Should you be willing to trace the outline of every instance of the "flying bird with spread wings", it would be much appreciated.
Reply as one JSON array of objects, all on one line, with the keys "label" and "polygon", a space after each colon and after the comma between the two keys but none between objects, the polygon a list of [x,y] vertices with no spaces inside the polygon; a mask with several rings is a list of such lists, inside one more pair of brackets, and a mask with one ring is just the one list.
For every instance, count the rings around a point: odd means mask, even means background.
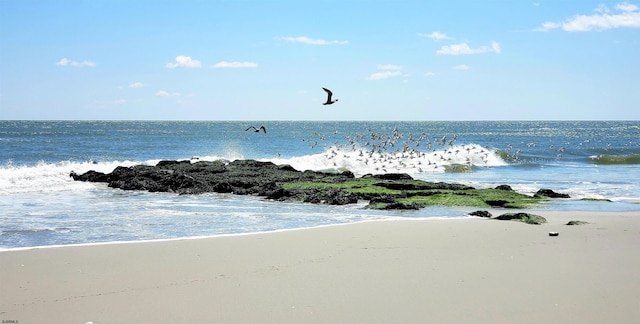
[{"label": "flying bird with spread wings", "polygon": [[326,102],[323,103],[323,105],[329,105],[333,104],[339,100],[337,99],[332,100],[332,95],[333,95],[332,91],[328,89],[323,87],[322,89],[327,93],[327,98]]},{"label": "flying bird with spread wings", "polygon": [[253,131],[257,133],[261,131],[263,131],[265,133],[267,133],[266,129],[263,125],[261,126],[259,127],[261,128],[256,128],[255,126],[251,126],[246,129],[245,130],[245,131],[249,131],[251,129],[255,130]]}]

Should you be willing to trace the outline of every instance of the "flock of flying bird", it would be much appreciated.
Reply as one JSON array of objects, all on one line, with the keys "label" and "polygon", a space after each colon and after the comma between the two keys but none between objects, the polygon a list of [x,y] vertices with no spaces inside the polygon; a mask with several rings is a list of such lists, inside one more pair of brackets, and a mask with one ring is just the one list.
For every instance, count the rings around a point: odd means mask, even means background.
[{"label": "flock of flying bird", "polygon": [[[406,138],[396,127],[390,136],[374,132],[370,128],[368,134],[362,134],[351,137],[346,137],[347,143],[341,143],[337,141],[333,143],[321,143],[325,150],[325,157],[329,164],[327,166],[338,167],[353,166],[358,163],[362,168],[367,169],[386,172],[390,171],[399,172],[415,171],[420,172],[431,170],[446,169],[456,165],[470,167],[474,165],[491,165],[490,160],[493,152],[478,145],[456,145],[457,136],[450,137],[431,138],[424,133],[417,137],[410,134]],[[339,100],[333,98],[332,90],[322,87],[327,94],[326,101],[321,105],[332,105]],[[517,152],[512,154],[510,146],[502,152],[506,155],[501,158],[511,161],[518,160]],[[318,141],[323,142],[327,138],[323,135],[315,133],[316,138],[309,141],[311,149],[318,145]],[[244,130],[267,134],[265,125],[258,127],[251,125]]]},{"label": "flock of flying bird", "polygon": [[[469,166],[481,164],[488,165],[490,152],[478,145],[453,145],[458,137],[447,138],[446,136],[431,139],[424,133],[417,137],[410,135],[403,141],[404,135],[395,127],[391,135],[386,135],[374,132],[370,129],[368,134],[362,134],[351,137],[346,137],[347,143],[321,143],[325,150],[325,156],[328,167],[353,167],[355,163],[360,165],[361,169],[368,169],[372,171],[401,171],[406,172],[411,170],[421,172],[428,170],[435,170],[456,164],[461,164]],[[327,95],[326,100],[322,105],[332,105],[339,100],[333,98],[332,91],[323,87]],[[251,125],[244,130],[267,134],[267,128],[263,125],[259,127]],[[316,139],[309,145],[313,148],[318,145],[318,141],[325,141],[326,136],[315,133]]]},{"label": "flock of flying bird", "polygon": [[[329,145],[324,154],[327,161],[334,161],[328,166],[335,167],[347,167],[374,172],[417,172],[434,171],[451,168],[458,168],[461,172],[474,165],[490,165],[490,151],[478,145],[459,145],[455,144],[457,137],[448,138],[444,136],[440,138],[430,138],[424,132],[416,138],[411,134],[405,136],[395,127],[390,135],[375,132],[371,129],[366,133],[346,137],[347,143],[335,142]],[[316,133],[316,138],[324,142],[325,136]],[[316,139],[311,145],[312,148],[319,144]]]}]

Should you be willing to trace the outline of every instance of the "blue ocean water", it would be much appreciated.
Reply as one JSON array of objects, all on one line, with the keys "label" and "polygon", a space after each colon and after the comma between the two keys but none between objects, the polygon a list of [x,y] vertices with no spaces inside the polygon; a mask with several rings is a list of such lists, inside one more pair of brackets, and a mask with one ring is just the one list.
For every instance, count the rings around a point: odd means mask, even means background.
[{"label": "blue ocean water", "polygon": [[[184,195],[123,191],[109,188],[102,184],[75,182],[68,176],[71,171],[81,173],[91,170],[110,172],[118,165],[155,164],[160,160],[175,159],[197,161],[223,159],[254,159],[290,165],[299,170],[349,169],[356,174],[403,172],[419,179],[460,183],[482,188],[508,184],[516,191],[532,194],[542,187],[569,194],[573,198],[554,201],[540,208],[571,210],[638,211],[640,217],[640,121],[520,121],[391,122],[241,121],[0,121],[0,249],[42,246],[165,239],[283,230],[373,220],[444,217],[463,217],[475,208],[428,208],[418,211],[375,211],[363,209],[364,203],[351,206],[329,206],[273,202],[259,198],[224,194]],[[446,172],[448,166],[456,164],[471,165],[471,172]],[[266,128],[266,133],[246,129],[251,125]],[[608,199],[613,202],[584,201],[580,198]]]}]

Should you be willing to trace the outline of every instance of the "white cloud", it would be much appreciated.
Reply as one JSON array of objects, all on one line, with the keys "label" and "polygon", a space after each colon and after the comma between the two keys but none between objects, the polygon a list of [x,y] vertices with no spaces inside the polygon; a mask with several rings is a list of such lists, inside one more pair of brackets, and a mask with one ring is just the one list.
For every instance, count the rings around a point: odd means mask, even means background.
[{"label": "white cloud", "polygon": [[638,10],[638,6],[635,6],[637,5],[626,2],[622,3],[616,4],[615,8],[622,11],[627,12],[633,12]]},{"label": "white cloud", "polygon": [[381,64],[377,65],[377,70],[383,70],[383,72],[377,72],[370,75],[367,79],[368,80],[380,80],[402,75],[402,72],[400,71],[402,68],[401,66],[390,64],[382,65]]},{"label": "white cloud", "polygon": [[402,73],[399,71],[385,71],[383,72],[379,72],[371,74],[367,79],[370,80],[377,80],[386,79],[391,77],[400,76]]},{"label": "white cloud", "polygon": [[458,70],[469,70],[471,67],[465,64],[461,64],[461,65],[454,66],[453,69]]},{"label": "white cloud", "polygon": [[58,66],[62,66],[83,67],[95,67],[97,63],[90,61],[86,61],[79,62],[67,59],[68,58],[64,58],[62,59],[55,64]]},{"label": "white cloud", "polygon": [[159,97],[176,97],[181,96],[181,94],[177,92],[168,92],[163,90],[159,90],[155,95]]},{"label": "white cloud", "polygon": [[389,64],[385,65],[377,65],[377,68],[381,70],[401,70],[402,68],[403,67],[396,65]]},{"label": "white cloud", "polygon": [[440,55],[465,55],[472,54],[493,53],[497,54],[501,52],[501,48],[499,44],[495,41],[489,46],[483,46],[475,49],[470,47],[467,43],[463,43],[444,46],[441,47],[436,53]]},{"label": "white cloud", "polygon": [[197,68],[201,67],[201,62],[197,60],[192,59],[190,56],[186,56],[180,55],[175,58],[175,62],[167,63],[166,66],[168,68],[176,68],[180,67],[191,68]]},{"label": "white cloud", "polygon": [[448,39],[451,39],[446,34],[436,31],[435,31],[430,34],[419,34],[421,33],[417,34],[422,37],[426,37],[437,41]]},{"label": "white cloud", "polygon": [[248,62],[230,62],[222,61],[211,66],[211,67],[216,68],[253,68],[258,67],[258,63]]},{"label": "white cloud", "polygon": [[533,30],[536,31],[547,31],[558,28],[562,25],[561,24],[553,22],[545,22],[541,24],[541,26]]},{"label": "white cloud", "polygon": [[131,84],[127,87],[132,88],[140,88],[144,87],[144,84],[140,82],[135,82]]},{"label": "white cloud", "polygon": [[301,36],[297,37],[279,37],[276,39],[283,40],[288,42],[297,43],[301,43],[315,45],[344,45],[348,44],[348,40],[331,40],[331,41],[320,39],[314,39],[304,36]]},{"label": "white cloud", "polygon": [[590,15],[577,15],[562,22],[543,22],[540,27],[534,29],[534,31],[547,31],[560,28],[565,31],[574,32],[611,29],[618,28],[640,28],[640,12],[635,4],[627,2],[615,4],[616,13],[611,14],[609,8],[603,5],[598,6],[595,10],[596,14]]},{"label": "white cloud", "polygon": [[429,76],[434,76],[437,74],[433,72],[427,72],[423,74],[425,75],[423,76],[431,77]]}]

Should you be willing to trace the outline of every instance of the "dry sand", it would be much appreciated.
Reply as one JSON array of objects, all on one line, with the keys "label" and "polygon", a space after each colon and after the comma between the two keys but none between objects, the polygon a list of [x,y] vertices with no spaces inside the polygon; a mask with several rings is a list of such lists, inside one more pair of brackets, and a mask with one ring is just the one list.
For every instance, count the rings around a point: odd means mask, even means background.
[{"label": "dry sand", "polygon": [[[144,243],[63,247],[0,252],[0,319],[6,323],[189,323],[407,323],[414,322],[449,323],[636,323],[640,316],[640,215],[634,213],[563,212],[539,211],[550,223],[538,226],[515,222],[479,219],[375,222],[264,234]],[[564,226],[570,220],[589,221],[588,225]],[[559,231],[559,237],[548,237],[549,231]]]}]

